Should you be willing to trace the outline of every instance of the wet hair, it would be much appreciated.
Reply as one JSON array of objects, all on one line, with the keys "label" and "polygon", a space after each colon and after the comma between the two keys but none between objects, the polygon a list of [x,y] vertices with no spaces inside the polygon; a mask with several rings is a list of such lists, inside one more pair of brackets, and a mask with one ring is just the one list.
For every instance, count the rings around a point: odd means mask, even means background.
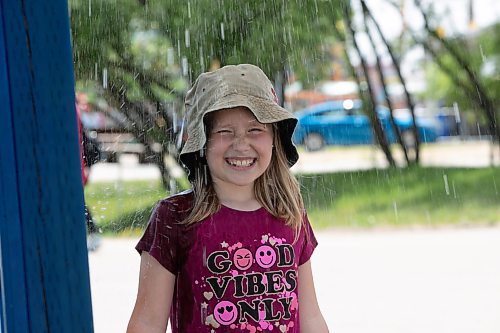
[{"label": "wet hair", "polygon": [[[274,147],[270,163],[265,172],[254,182],[254,192],[257,200],[267,211],[275,217],[284,220],[285,224],[293,228],[297,236],[302,224],[303,218],[305,214],[303,200],[300,191],[300,185],[290,170],[279,133],[279,122],[277,123],[272,123],[273,141]],[[200,221],[215,213],[220,209],[221,205],[215,191],[204,152],[203,151],[200,165],[196,166],[194,179],[192,182],[194,198],[192,211],[181,223],[187,225],[191,225]],[[210,114],[204,118],[205,128],[205,133],[211,133],[213,122],[213,116]]]}]

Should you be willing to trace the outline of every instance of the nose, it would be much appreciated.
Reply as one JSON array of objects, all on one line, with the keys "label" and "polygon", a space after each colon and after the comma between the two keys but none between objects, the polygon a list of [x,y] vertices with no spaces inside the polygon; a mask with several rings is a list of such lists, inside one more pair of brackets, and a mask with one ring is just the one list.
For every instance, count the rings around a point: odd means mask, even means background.
[{"label": "nose", "polygon": [[232,145],[234,150],[244,151],[249,149],[249,144],[248,139],[246,135],[246,133],[240,133],[236,135],[235,136]]}]

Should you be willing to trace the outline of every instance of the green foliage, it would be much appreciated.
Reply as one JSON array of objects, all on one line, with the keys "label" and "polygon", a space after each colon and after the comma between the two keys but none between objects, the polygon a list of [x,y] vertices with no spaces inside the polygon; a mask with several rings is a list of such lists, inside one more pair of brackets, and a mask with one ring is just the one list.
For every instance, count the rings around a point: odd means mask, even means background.
[{"label": "green foliage", "polygon": [[192,78],[210,68],[213,61],[218,60],[223,65],[241,63],[253,63],[262,67],[265,72],[272,77],[277,72],[283,70],[285,65],[291,65],[300,69],[305,57],[313,57],[323,38],[329,34],[331,24],[336,14],[333,1],[270,1],[262,0],[242,2],[237,0],[215,1],[199,0],[187,1],[171,1],[166,4],[163,0],[149,1],[149,14],[158,13],[163,17],[169,17],[160,22],[161,28],[179,48],[180,54],[188,59]]},{"label": "green foliage", "polygon": [[[498,78],[500,74],[500,22],[494,25],[481,31],[474,35],[467,36],[466,39],[459,37],[449,40],[452,44],[469,63],[474,72],[487,89],[488,95],[495,101],[500,101],[500,90],[495,87],[498,86]],[[446,105],[451,105],[456,101],[463,110],[472,110],[477,109],[477,105],[473,104],[471,98],[460,89],[457,89],[457,83],[455,82],[434,63],[429,63],[426,69],[428,86],[426,97],[442,101]],[[470,83],[466,75],[462,69],[451,57],[447,52],[440,53],[440,60],[457,75],[459,79],[469,84]]]},{"label": "green foliage", "polygon": [[[149,148],[154,143],[161,143],[162,152],[150,148],[147,153],[155,151],[153,160],[161,164],[163,153],[172,152],[176,135],[173,122],[183,117],[183,98],[189,82],[202,72],[209,70],[215,60],[222,64],[251,63],[261,66],[272,80],[289,68],[303,78],[321,72],[316,64],[324,61],[321,46],[338,14],[335,6],[337,1],[314,0],[300,1],[274,1],[260,0],[243,2],[236,0],[148,0],[144,6],[137,0],[69,0],[77,87],[91,94],[91,99],[106,110],[107,103],[124,114],[132,125],[129,129],[142,144]],[[163,175],[164,183],[168,184],[168,175]]]},{"label": "green foliage", "polygon": [[[164,62],[168,57],[169,47],[174,50],[175,63],[180,65],[182,57],[186,57],[193,77],[209,69],[213,60],[219,60],[223,64],[231,64],[247,62],[261,66],[271,77],[286,66],[291,66],[300,73],[304,73],[303,66],[310,66],[321,54],[320,47],[323,39],[330,35],[331,25],[339,15],[337,9],[338,1],[269,1],[263,0],[242,2],[235,0],[210,0],[175,1],[149,0],[145,6],[141,6],[137,0],[112,0],[94,1],[70,0],[71,18],[75,52],[75,68],[79,79],[95,79],[95,67],[99,71],[113,63],[118,65],[124,62],[133,63],[136,69],[162,71],[169,65]],[[89,16],[89,2],[92,11]]]},{"label": "green foliage", "polygon": [[93,102],[106,108],[108,104],[121,111],[130,121],[134,134],[142,139],[142,143],[158,142],[165,146],[175,136],[172,132],[173,112],[179,112],[175,108],[187,87],[187,82],[181,77],[175,50],[168,36],[159,30],[158,20],[149,20],[147,10],[136,0],[69,0],[70,16],[77,88],[91,94]]}]

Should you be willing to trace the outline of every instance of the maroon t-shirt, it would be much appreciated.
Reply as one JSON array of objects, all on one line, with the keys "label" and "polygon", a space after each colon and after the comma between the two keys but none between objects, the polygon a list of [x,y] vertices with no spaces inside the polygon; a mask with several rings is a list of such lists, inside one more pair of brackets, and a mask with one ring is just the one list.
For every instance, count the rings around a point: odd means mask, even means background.
[{"label": "maroon t-shirt", "polygon": [[168,270],[177,276],[170,318],[173,333],[268,332],[266,331],[300,333],[298,305],[298,266],[308,261],[317,245],[312,229],[306,216],[296,242],[293,229],[285,225],[283,220],[274,217],[263,208],[253,211],[239,211],[224,206],[215,214],[189,227],[179,224],[192,209],[192,192],[188,191],[165,199],[159,202],[152,215],[146,231],[136,247],[139,252],[146,251]]}]

